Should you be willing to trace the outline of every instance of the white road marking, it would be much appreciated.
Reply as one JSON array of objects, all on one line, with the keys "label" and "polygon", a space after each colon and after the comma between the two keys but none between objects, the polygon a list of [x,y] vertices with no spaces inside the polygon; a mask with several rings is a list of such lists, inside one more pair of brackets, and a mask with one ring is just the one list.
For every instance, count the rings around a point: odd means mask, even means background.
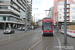
[{"label": "white road marking", "polygon": [[28,49],[31,50],[33,48],[42,41],[42,39],[30,48]]},{"label": "white road marking", "polygon": [[[6,39],[0,40],[1,41],[9,40],[10,39],[23,36],[24,35],[28,35],[26,34],[21,34],[23,35],[19,35],[14,37],[10,37]],[[10,36],[8,35],[3,35],[2,37],[6,36]],[[39,32],[40,32],[40,31],[39,30]],[[28,34],[29,34],[29,33],[28,32]],[[1,36],[0,35],[0,37],[1,37]]]},{"label": "white road marking", "polygon": [[[42,40],[43,39],[40,40],[30,48],[28,49],[30,50],[40,43]],[[38,33],[42,31],[40,29],[40,31]],[[25,49],[24,48],[24,50],[25,50]]]},{"label": "white road marking", "polygon": [[8,39],[16,38],[14,37],[10,37],[12,38],[9,38],[1,40],[0,41],[10,40]]},{"label": "white road marking", "polygon": [[50,42],[46,49],[47,50],[48,50],[49,45],[52,43]]},{"label": "white road marking", "polygon": [[59,43],[59,50],[63,50],[61,48],[61,43],[58,37],[54,34],[56,37]]}]

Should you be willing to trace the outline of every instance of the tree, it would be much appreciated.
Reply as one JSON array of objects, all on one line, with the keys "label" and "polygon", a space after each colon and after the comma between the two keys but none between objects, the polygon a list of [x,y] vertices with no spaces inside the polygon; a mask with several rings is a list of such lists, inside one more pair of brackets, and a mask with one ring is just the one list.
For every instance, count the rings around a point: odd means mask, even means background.
[{"label": "tree", "polygon": [[31,19],[31,25],[35,25],[35,24]]}]

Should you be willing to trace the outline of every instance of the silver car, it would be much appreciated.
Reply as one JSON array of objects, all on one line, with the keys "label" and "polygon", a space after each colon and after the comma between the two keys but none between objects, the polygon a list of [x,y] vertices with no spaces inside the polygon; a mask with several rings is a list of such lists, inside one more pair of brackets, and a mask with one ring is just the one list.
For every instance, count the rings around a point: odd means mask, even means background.
[{"label": "silver car", "polygon": [[6,28],[6,30],[4,30],[4,34],[12,33],[16,32],[11,28]]}]

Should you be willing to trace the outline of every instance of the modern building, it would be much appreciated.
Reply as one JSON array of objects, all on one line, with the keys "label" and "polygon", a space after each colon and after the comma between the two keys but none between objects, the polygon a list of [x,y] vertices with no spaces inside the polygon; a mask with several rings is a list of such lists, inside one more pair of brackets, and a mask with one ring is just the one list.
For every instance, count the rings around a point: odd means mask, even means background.
[{"label": "modern building", "polygon": [[[29,14],[29,11],[31,12],[32,10],[31,10],[32,8],[31,8],[28,6],[29,5],[29,1],[31,1],[32,2],[32,0],[0,0],[0,29],[6,28],[6,27],[12,27],[12,28],[22,27],[25,26],[26,23],[25,22],[27,20],[28,23],[28,20],[31,15],[31,13]],[[30,10],[28,9],[28,7],[30,8]],[[28,14],[29,14],[29,17],[28,17]],[[32,6],[31,7],[32,7]],[[29,11],[28,10],[29,10]],[[27,14],[27,15],[26,15]],[[30,22],[30,21],[29,22]]]},{"label": "modern building", "polygon": [[[53,17],[54,21],[54,25],[56,25],[57,20],[59,22],[64,22],[64,1],[66,0],[54,0],[54,10],[53,15],[54,13]],[[74,19],[71,18],[74,18],[74,10],[73,12],[74,8],[75,0],[67,0],[67,22],[72,22],[73,21],[74,23]]]},{"label": "modern building", "polygon": [[48,17],[49,18],[53,19],[53,8],[52,6],[49,10]]},{"label": "modern building", "polygon": [[[67,22],[75,22],[75,3],[73,2],[69,2],[68,0],[67,5]],[[58,20],[59,22],[63,22],[64,20],[64,2],[59,2],[58,7]]]},{"label": "modern building", "polygon": [[27,26],[31,26],[30,25],[32,18],[32,0],[28,0],[27,5],[28,3],[27,10]]}]

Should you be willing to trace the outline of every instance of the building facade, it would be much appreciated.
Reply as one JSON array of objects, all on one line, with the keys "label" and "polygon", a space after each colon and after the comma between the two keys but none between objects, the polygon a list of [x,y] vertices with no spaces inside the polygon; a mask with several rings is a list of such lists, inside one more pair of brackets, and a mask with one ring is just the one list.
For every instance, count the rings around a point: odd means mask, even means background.
[{"label": "building facade", "polygon": [[30,26],[31,24],[30,25],[32,18],[32,0],[28,0],[27,5],[28,3],[27,12],[27,25]]},{"label": "building facade", "polygon": [[[54,21],[54,25],[55,25],[57,21],[62,22],[60,21],[64,22],[64,1],[66,0],[54,0],[54,10],[53,15],[54,13],[53,17]],[[73,13],[70,12],[74,12],[72,10],[72,5],[70,5],[75,3],[75,0],[67,0],[67,21],[72,22],[72,17],[71,17]],[[58,19],[59,20],[57,20],[57,19]]]},{"label": "building facade", "polygon": [[53,17],[54,25],[55,25],[57,21],[57,17],[58,5],[58,0],[54,0],[54,4],[53,13]]},{"label": "building facade", "polygon": [[[67,22],[75,22],[75,2],[71,0],[69,1],[69,0],[67,1]],[[58,4],[58,20],[59,22],[64,22],[64,2],[59,2],[59,4]],[[71,2],[70,1],[71,1]]]},{"label": "building facade", "polygon": [[[12,27],[12,28],[22,27],[25,26],[25,20],[28,19],[28,16],[27,16],[28,14],[27,13],[29,13],[29,12],[27,12],[28,6],[29,5],[28,2],[29,0],[0,0],[0,29],[3,29],[5,27],[6,29],[7,27]],[[31,10],[30,11],[31,11]],[[26,14],[27,14],[27,15]]]},{"label": "building facade", "polygon": [[53,19],[53,8],[52,6],[49,10],[48,17],[49,18]]}]

